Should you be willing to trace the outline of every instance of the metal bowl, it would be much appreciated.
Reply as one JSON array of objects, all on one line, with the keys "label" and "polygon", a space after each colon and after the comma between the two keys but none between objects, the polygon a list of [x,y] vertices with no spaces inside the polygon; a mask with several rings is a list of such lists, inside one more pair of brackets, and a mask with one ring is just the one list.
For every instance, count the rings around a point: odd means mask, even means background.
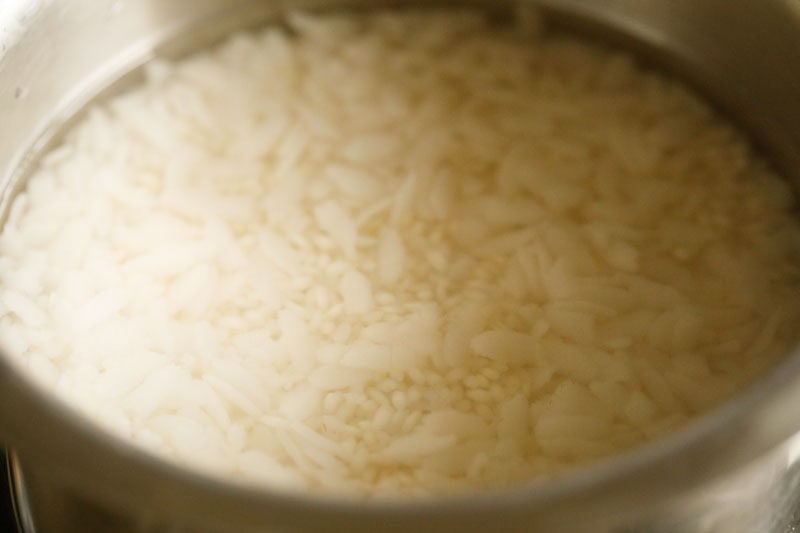
[{"label": "metal bowl", "polygon": [[[20,455],[12,464],[25,528],[40,531],[457,531],[728,532],[785,531],[791,526],[800,480],[795,436],[800,427],[800,353],[794,352],[767,376],[718,409],[668,438],[549,482],[467,496],[420,501],[364,502],[308,495],[293,495],[233,484],[169,464],[103,432],[27,380],[4,358],[0,356],[0,438]],[[4,0],[0,5],[0,211],[3,217],[33,162],[86,103],[137,80],[137,68],[153,57],[175,57],[217,41],[232,30],[264,24],[288,9],[365,8],[419,4],[472,5],[507,14],[509,21],[539,8],[545,24],[589,34],[626,47],[691,83],[743,126],[790,182],[800,186],[800,0],[592,0],[395,0],[376,3],[369,0],[137,0]]]}]

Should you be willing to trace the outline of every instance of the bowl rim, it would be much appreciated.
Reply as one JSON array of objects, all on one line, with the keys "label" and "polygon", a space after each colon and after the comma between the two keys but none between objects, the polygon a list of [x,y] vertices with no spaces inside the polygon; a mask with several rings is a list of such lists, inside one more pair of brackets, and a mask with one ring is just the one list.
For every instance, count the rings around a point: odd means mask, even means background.
[{"label": "bowl rim", "polygon": [[[261,524],[268,522],[290,526],[306,524],[318,529],[334,529],[346,523],[350,531],[372,531],[376,520],[405,527],[460,523],[460,530],[524,517],[527,525],[555,525],[564,520],[586,520],[637,515],[737,469],[777,448],[800,429],[800,410],[791,409],[792,404],[800,401],[800,348],[796,348],[761,379],[710,413],[693,420],[679,431],[593,465],[581,467],[554,479],[472,493],[422,499],[379,499],[366,501],[349,497],[286,492],[262,486],[246,485],[187,468],[146,452],[139,447],[101,429],[34,383],[0,351],[0,417],[4,439],[21,455],[24,465],[108,504],[131,511],[146,509],[167,517],[177,517],[203,524]],[[627,26],[625,21],[606,19],[595,8],[573,1],[545,0],[542,7],[557,11],[566,5],[580,16],[611,26],[634,39],[647,43],[656,39],[645,27]],[[467,5],[487,5],[473,0]]]},{"label": "bowl rim", "polygon": [[186,467],[150,453],[116,435],[107,432],[35,384],[4,357],[0,357],[0,413],[8,443],[22,456],[23,464],[109,504],[132,510],[148,509],[165,516],[177,516],[202,523],[259,524],[269,520],[337,524],[339,520],[365,520],[365,529],[377,519],[422,525],[456,518],[465,523],[507,512],[510,519],[528,515],[529,523],[556,524],[568,513],[575,519],[588,519],[597,514],[636,515],[679,496],[719,476],[723,476],[760,457],[790,438],[800,426],[800,411],[784,407],[800,400],[800,350],[796,349],[767,375],[715,410],[694,420],[677,432],[592,465],[581,467],[550,480],[470,493],[420,499],[408,498],[365,500],[348,496],[281,491],[267,486],[245,484]]}]

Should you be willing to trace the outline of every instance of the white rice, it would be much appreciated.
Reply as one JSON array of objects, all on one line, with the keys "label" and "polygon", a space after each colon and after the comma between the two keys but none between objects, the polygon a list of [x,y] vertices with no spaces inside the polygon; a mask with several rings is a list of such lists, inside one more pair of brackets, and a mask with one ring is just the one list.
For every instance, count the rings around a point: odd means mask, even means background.
[{"label": "white rice", "polygon": [[565,38],[529,39],[490,29],[477,13],[397,12],[354,17],[296,15],[293,38],[279,28],[235,36],[218,48],[173,64],[154,61],[144,86],[91,110],[44,161],[17,202],[0,240],[0,337],[6,350],[45,386],[110,430],[161,455],[226,476],[294,488],[372,496],[422,494],[500,486],[546,476],[620,452],[673,430],[725,400],[765,371],[796,342],[800,303],[800,227],[790,213],[791,193],[734,130],[678,84],[636,67],[629,57]]}]

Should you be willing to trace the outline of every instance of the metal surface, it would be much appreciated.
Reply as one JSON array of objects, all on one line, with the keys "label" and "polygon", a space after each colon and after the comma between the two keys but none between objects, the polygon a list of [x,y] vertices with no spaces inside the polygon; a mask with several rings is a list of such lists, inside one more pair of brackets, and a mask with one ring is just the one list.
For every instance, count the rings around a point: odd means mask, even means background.
[{"label": "metal surface", "polygon": [[[784,531],[790,528],[798,493],[797,447],[792,438],[800,426],[800,353],[794,353],[774,372],[729,403],[675,435],[618,458],[547,483],[466,497],[410,502],[359,503],[342,499],[276,493],[227,483],[167,464],[99,431],[50,396],[31,385],[6,359],[0,356],[0,438],[17,449],[24,465],[26,494],[39,531],[383,531],[736,532]],[[184,0],[93,1],[89,0],[1,0],[0,5],[0,214],[22,185],[27,166],[75,111],[121,76],[154,56],[175,56],[217,40],[232,29],[263,23],[289,7],[375,7],[373,0],[326,1]],[[797,0],[661,0],[540,0],[546,21],[573,27],[631,47],[696,83],[745,125],[794,185],[800,184],[800,8]],[[511,0],[455,1],[436,3],[481,5],[513,12]],[[380,4],[433,3],[395,0]]]},{"label": "metal surface", "polygon": [[23,520],[22,515],[26,502],[20,502],[15,493],[18,486],[15,482],[16,474],[9,454],[3,450],[0,454],[0,461],[2,461],[2,477],[5,479],[0,479],[0,496],[3,500],[0,504],[0,531],[14,532],[19,531],[25,531],[22,526]]},{"label": "metal surface", "polygon": [[9,495],[16,525],[19,530],[24,533],[35,533],[37,530],[32,513],[32,509],[25,479],[18,459],[13,452],[5,454],[8,488]]}]

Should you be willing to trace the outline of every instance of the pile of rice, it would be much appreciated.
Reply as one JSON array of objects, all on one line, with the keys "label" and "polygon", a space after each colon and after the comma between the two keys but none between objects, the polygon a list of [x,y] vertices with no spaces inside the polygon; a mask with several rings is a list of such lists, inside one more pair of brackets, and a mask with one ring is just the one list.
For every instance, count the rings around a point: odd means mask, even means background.
[{"label": "pile of rice", "polygon": [[46,387],[115,433],[169,458],[228,476],[286,487],[370,496],[425,494],[500,486],[543,477],[620,452],[674,430],[729,397],[771,366],[796,341],[800,314],[800,226],[790,213],[792,193],[753,153],[743,137],[679,85],[638,67],[625,55],[556,35],[531,41],[490,25],[475,12],[379,12],[367,15],[292,16],[287,27],[234,36],[220,47],[176,63],[153,62],[143,86],[90,111],[44,161],[15,203],[0,240],[0,338],[5,349]]}]

